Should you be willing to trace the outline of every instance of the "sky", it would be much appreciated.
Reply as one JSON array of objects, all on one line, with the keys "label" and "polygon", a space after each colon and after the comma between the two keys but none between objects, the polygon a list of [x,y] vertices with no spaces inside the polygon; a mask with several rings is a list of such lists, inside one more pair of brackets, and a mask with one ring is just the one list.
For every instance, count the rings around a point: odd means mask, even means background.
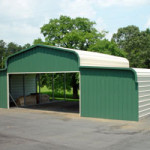
[{"label": "sky", "polygon": [[24,44],[28,43],[32,44],[34,39],[43,38],[42,34],[40,32],[40,27],[49,22],[49,19],[57,18],[61,15],[69,16],[73,18],[78,17],[84,17],[88,18],[92,21],[96,21],[96,28],[100,31],[104,30],[109,32],[106,36],[107,39],[111,39],[112,34],[117,32],[118,28],[123,27],[130,25],[134,25],[138,26],[141,30],[145,30],[146,28],[150,28],[150,0],[0,0],[0,40],[4,40],[6,42],[14,42],[20,45],[24,45]]}]

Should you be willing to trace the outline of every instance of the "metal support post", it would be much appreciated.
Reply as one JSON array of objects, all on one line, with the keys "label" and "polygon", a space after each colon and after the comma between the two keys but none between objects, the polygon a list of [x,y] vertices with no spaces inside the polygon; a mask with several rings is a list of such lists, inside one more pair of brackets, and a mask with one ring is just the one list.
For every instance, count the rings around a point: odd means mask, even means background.
[{"label": "metal support post", "polygon": [[24,107],[26,105],[26,101],[25,88],[25,75],[23,73],[23,90],[24,102]]},{"label": "metal support post", "polygon": [[41,101],[41,87],[40,78],[40,74],[38,75],[39,87],[39,105]]},{"label": "metal support post", "polygon": [[54,72],[52,75],[52,100],[54,100]]},{"label": "metal support post", "polygon": [[66,100],[66,73],[64,73],[64,100]]},{"label": "metal support post", "polygon": [[36,73],[35,78],[35,86],[36,92],[35,90],[36,94],[38,92],[37,87],[38,84],[37,83],[38,79],[37,81],[38,77]]}]

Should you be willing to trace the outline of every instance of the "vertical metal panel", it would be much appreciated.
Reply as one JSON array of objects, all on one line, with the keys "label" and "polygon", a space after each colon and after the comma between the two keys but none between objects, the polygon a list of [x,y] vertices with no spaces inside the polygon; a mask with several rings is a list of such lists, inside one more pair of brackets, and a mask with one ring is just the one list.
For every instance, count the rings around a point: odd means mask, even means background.
[{"label": "vertical metal panel", "polygon": [[55,50],[50,48],[40,47],[36,47],[28,51],[26,51],[17,55],[11,57],[8,61],[8,71],[9,73],[14,72],[44,72],[63,71],[78,71],[79,69],[78,64],[78,60],[77,56],[73,53],[69,53],[62,51]]},{"label": "vertical metal panel", "polygon": [[1,71],[0,74],[0,108],[7,108],[7,75],[6,71]]},{"label": "vertical metal panel", "polygon": [[18,97],[23,96],[23,75],[11,75],[10,82],[10,86],[11,90],[10,88],[11,94],[12,96],[15,101]]},{"label": "vertical metal panel", "polygon": [[36,93],[36,75],[34,74],[26,74],[25,77],[25,94],[26,96],[31,94],[32,93]]},{"label": "vertical metal panel", "polygon": [[[12,97],[16,100],[19,97],[24,95],[23,93],[23,75],[11,75],[10,83],[11,93]],[[35,75],[31,74],[26,74],[24,77],[25,77],[24,82],[25,96],[29,95],[31,93],[35,93],[36,91],[36,83],[35,79],[36,81]]]},{"label": "vertical metal panel", "polygon": [[93,69],[87,69],[82,68],[81,71],[81,116],[87,117],[106,118],[112,119],[127,120],[133,120],[137,121],[138,119],[138,97],[137,84],[135,80],[134,74],[130,71],[125,70]]},{"label": "vertical metal panel", "polygon": [[145,116],[150,115],[150,69],[146,69],[138,68],[139,69],[134,68],[135,72],[136,70],[138,81],[138,87],[139,103],[139,118],[141,118]]}]

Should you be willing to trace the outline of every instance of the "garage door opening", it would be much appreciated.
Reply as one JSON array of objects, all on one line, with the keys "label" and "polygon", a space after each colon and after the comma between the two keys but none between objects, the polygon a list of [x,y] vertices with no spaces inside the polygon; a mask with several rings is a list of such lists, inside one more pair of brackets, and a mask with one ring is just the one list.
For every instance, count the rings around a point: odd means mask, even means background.
[{"label": "garage door opening", "polygon": [[60,73],[56,72],[58,73],[48,73],[28,74],[9,74],[9,107],[20,107],[34,109],[47,110],[54,111],[58,111],[75,113],[79,113],[80,90],[79,73],[80,72],[75,72],[71,73],[71,72]]}]

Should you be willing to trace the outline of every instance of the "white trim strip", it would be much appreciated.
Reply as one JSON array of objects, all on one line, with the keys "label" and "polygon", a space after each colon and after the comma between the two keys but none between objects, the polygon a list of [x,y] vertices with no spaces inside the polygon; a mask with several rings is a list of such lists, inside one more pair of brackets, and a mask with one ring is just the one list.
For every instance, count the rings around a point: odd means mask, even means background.
[{"label": "white trim strip", "polygon": [[8,110],[10,106],[8,105],[10,105],[9,98],[9,74],[7,72],[7,108]]},{"label": "white trim strip", "polygon": [[81,72],[79,72],[79,115],[81,118]]},{"label": "white trim strip", "polygon": [[56,72],[12,72],[7,74],[37,74],[50,73],[77,73],[81,71],[58,71]]}]

